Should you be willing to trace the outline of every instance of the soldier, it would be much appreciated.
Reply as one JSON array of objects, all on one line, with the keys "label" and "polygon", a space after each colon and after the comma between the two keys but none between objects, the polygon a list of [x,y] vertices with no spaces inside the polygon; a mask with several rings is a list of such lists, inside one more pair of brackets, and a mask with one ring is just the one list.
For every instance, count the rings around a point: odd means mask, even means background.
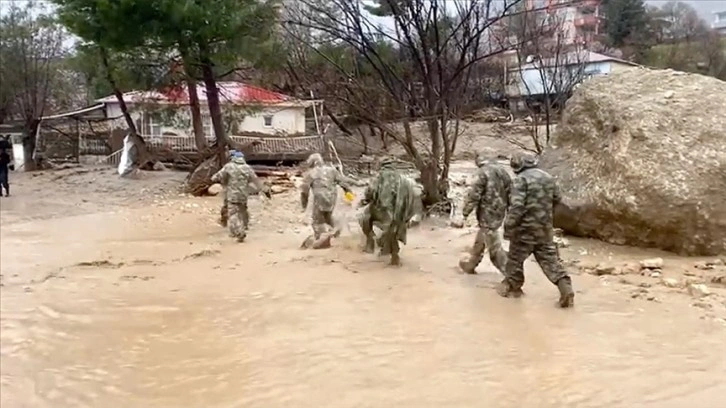
[{"label": "soldier", "polygon": [[[223,198],[222,202],[222,206],[220,210],[220,218],[219,222],[222,227],[227,227],[228,219],[228,209],[226,197],[226,186],[223,185],[222,198]],[[229,156],[231,160],[234,157],[236,150],[229,150]],[[239,154],[244,159],[244,154],[240,151]]]},{"label": "soldier", "polygon": [[468,258],[460,260],[459,265],[465,273],[476,274],[475,269],[483,259],[484,251],[488,249],[490,259],[492,263],[500,272],[504,273],[507,259],[507,252],[503,249],[499,231],[503,223],[507,207],[509,203],[509,197],[511,186],[511,179],[508,173],[504,168],[493,161],[486,160],[483,156],[478,154],[475,160],[477,166],[476,179],[465,198],[463,212],[463,217],[467,218],[471,212],[475,210],[479,228],[475,241]]},{"label": "soldier", "polygon": [[261,182],[251,167],[247,165],[241,152],[234,151],[232,160],[226,164],[223,168],[212,176],[212,181],[220,183],[225,187],[225,191],[224,195],[227,206],[228,218],[228,225],[231,236],[236,238],[238,242],[243,242],[246,237],[246,233],[249,220],[249,216],[247,204],[249,194],[248,190],[250,182],[254,184],[260,192],[271,198],[271,192],[268,186]]},{"label": "soldier", "polygon": [[415,198],[414,183],[409,179],[401,174],[395,167],[395,158],[384,158],[381,162],[379,174],[375,180],[366,188],[363,199],[358,205],[362,206],[369,205],[360,218],[360,225],[366,237],[365,251],[371,253],[375,250],[375,238],[373,232],[373,225],[379,226],[384,232],[378,242],[381,247],[381,254],[391,254],[391,265],[400,265],[400,251],[399,242],[406,244],[407,224],[414,214],[415,206]]},{"label": "soldier", "polygon": [[[305,175],[302,183],[300,196],[303,212],[307,209],[311,189],[313,194],[312,226],[314,233],[314,240],[318,241],[322,238],[329,241],[330,237],[337,237],[340,233],[340,227],[334,222],[333,213],[337,198],[337,186],[341,187],[346,193],[352,192],[351,185],[356,183],[344,176],[332,166],[325,164],[320,154],[314,153],[308,157],[306,164],[311,168]],[[302,247],[312,246],[316,248],[322,247],[320,243],[312,244],[307,238]],[[334,232],[329,236],[322,237],[327,232],[329,226]]]},{"label": "soldier", "polygon": [[555,205],[561,202],[561,196],[556,181],[551,175],[537,167],[537,159],[531,155],[524,154],[512,156],[510,164],[516,175],[512,188],[507,217],[504,224],[505,236],[510,242],[508,258],[505,271],[505,278],[496,290],[503,297],[521,296],[524,279],[523,263],[529,255],[533,254],[540,267],[548,279],[558,287],[560,293],[559,306],[565,308],[574,305],[574,294],[571,281],[560,261],[554,240],[553,221],[553,210]]}]

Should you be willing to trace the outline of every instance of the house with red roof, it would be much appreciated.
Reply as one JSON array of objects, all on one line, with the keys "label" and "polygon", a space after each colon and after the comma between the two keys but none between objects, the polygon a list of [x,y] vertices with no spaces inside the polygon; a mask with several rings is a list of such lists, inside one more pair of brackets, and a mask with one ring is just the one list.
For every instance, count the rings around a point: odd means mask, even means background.
[{"label": "house with red roof", "polygon": [[[224,121],[230,135],[283,136],[301,136],[308,133],[307,114],[310,108],[321,101],[303,100],[240,82],[217,82]],[[193,137],[187,87],[181,87],[162,91],[132,91],[124,94],[124,100],[132,114],[140,134],[151,140],[165,136]],[[201,84],[197,89],[202,115],[203,128],[206,137],[212,141],[214,136],[211,118],[207,109],[207,96],[205,87]],[[97,104],[104,104],[106,118],[120,120],[119,125],[123,122],[119,101],[112,95],[97,100]]]}]

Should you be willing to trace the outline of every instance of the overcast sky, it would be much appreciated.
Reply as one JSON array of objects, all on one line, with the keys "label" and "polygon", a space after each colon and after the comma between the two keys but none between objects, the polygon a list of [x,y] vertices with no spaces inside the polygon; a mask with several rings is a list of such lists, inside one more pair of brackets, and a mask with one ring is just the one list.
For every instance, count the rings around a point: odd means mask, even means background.
[{"label": "overcast sky", "polygon": [[[726,11],[726,0],[680,0],[683,2],[691,5],[698,11],[702,18],[710,24],[713,20],[713,13],[717,11]],[[659,6],[667,2],[663,0],[647,0],[646,3]]]},{"label": "overcast sky", "polygon": [[[700,13],[700,16],[710,24],[713,20],[713,12],[718,11],[726,11],[726,0],[680,0],[691,5]],[[41,3],[49,4],[50,2],[46,0],[0,0],[0,11],[5,7],[13,3],[26,3],[29,1],[34,1]],[[667,2],[665,0],[646,0],[646,3],[659,6]]]}]

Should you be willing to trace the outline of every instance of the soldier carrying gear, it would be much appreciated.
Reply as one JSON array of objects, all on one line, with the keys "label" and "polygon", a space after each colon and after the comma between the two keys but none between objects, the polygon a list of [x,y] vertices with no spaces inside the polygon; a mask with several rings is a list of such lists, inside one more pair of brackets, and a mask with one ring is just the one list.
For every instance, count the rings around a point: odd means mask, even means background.
[{"label": "soldier carrying gear", "polygon": [[467,218],[471,212],[475,210],[479,229],[473,246],[467,259],[462,259],[459,263],[460,268],[467,273],[474,274],[476,268],[483,259],[484,251],[488,249],[491,262],[500,272],[504,273],[507,259],[507,253],[503,248],[499,230],[502,226],[508,205],[511,186],[511,179],[507,171],[500,165],[493,161],[489,161],[483,156],[478,154],[475,160],[477,166],[476,179],[470,188],[464,201],[463,217]]},{"label": "soldier carrying gear", "polygon": [[510,240],[509,253],[503,280],[496,291],[504,297],[521,295],[524,282],[524,261],[533,253],[540,267],[548,279],[558,287],[560,293],[559,306],[565,308],[574,305],[574,294],[571,281],[560,261],[554,239],[553,218],[554,206],[562,201],[558,185],[551,175],[537,167],[537,158],[531,155],[515,155],[509,163],[516,174],[512,187],[507,217],[504,224],[505,237]]},{"label": "soldier carrying gear", "polygon": [[224,196],[227,209],[228,226],[231,236],[236,238],[239,243],[244,241],[249,223],[248,202],[249,193],[248,189],[251,182],[259,191],[266,195],[268,199],[271,198],[271,192],[268,186],[263,183],[257,176],[252,168],[245,162],[244,155],[240,152],[234,151],[232,160],[223,166],[223,168],[212,176],[212,182],[221,183],[225,188]]},{"label": "soldier carrying gear", "polygon": [[[303,243],[303,247],[321,248],[329,246],[330,238],[339,236],[341,229],[334,220],[333,213],[337,200],[337,187],[340,186],[347,194],[352,192],[351,185],[356,183],[343,175],[331,165],[325,163],[320,154],[314,153],[307,159],[306,163],[310,168],[304,176],[301,188],[300,196],[303,212],[307,207],[311,190],[313,197],[312,224],[314,235]],[[328,228],[332,229],[332,233],[328,235]]]},{"label": "soldier carrying gear", "polygon": [[[222,202],[222,206],[220,210],[220,219],[219,223],[224,227],[227,227],[228,217],[228,209],[226,197],[226,186],[223,186],[222,198],[223,198]],[[228,151],[228,159],[230,160],[236,157],[240,157],[244,159],[244,154],[233,149]]]}]

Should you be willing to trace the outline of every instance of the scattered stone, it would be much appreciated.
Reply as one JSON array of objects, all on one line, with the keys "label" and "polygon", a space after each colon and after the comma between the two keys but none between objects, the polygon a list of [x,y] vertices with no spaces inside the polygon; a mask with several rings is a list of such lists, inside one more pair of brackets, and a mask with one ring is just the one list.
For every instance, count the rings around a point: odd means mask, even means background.
[{"label": "scattered stone", "polygon": [[452,219],[449,223],[449,225],[450,227],[460,229],[464,227],[464,220],[462,219]]},{"label": "scattered stone", "polygon": [[697,301],[693,303],[692,302],[691,306],[709,310],[713,308],[714,307],[710,304],[706,302],[702,301]]},{"label": "scattered stone", "polygon": [[648,288],[652,287],[652,284],[651,284],[647,282],[643,282],[638,285],[638,286],[642,288]]},{"label": "scattered stone", "polygon": [[598,264],[594,269],[593,271],[595,276],[612,275],[616,275],[617,273],[617,268],[611,265],[602,264]]},{"label": "scattered stone", "polygon": [[631,263],[626,263],[622,266],[621,271],[624,274],[637,274],[639,273],[641,268],[639,264],[634,262],[629,262]]},{"label": "scattered stone", "polygon": [[554,241],[558,248],[566,248],[570,246],[569,240],[563,237],[559,237],[555,236]]},{"label": "scattered stone", "polygon": [[671,90],[665,92],[664,97],[666,99],[672,99],[675,94],[675,92]]},{"label": "scattered stone", "polygon": [[687,286],[688,292],[690,295],[698,298],[702,298],[710,295],[711,293],[710,289],[705,285],[703,284],[690,284]]},{"label": "scattered stone", "polygon": [[662,276],[662,272],[659,270],[653,270],[650,274],[649,276],[652,278],[660,278]]},{"label": "scattered stone", "polygon": [[210,195],[215,196],[219,194],[223,191],[223,187],[222,185],[217,183],[218,184],[214,184],[208,188],[207,193]]},{"label": "scattered stone", "polygon": [[662,278],[661,283],[665,286],[669,288],[677,288],[681,285],[680,284],[678,280],[673,278]]},{"label": "scattered stone", "polygon": [[715,268],[714,264],[711,262],[701,261],[703,262],[698,262],[694,264],[694,266],[696,269],[707,270],[711,270]]},{"label": "scattered stone", "polygon": [[726,284],[726,275],[719,275],[721,276],[717,276],[711,277],[711,283],[716,284],[722,285]]},{"label": "scattered stone", "polygon": [[652,295],[648,295],[646,299],[649,301],[658,302],[660,301],[656,298],[656,297]]},{"label": "scattered stone", "polygon": [[712,263],[713,265],[718,266],[723,266],[726,264],[726,260],[725,262],[724,259],[720,258],[718,258],[712,261]]},{"label": "scattered stone", "polygon": [[662,258],[654,258],[650,259],[647,259],[640,262],[641,269],[662,269],[664,264],[664,262]]}]

